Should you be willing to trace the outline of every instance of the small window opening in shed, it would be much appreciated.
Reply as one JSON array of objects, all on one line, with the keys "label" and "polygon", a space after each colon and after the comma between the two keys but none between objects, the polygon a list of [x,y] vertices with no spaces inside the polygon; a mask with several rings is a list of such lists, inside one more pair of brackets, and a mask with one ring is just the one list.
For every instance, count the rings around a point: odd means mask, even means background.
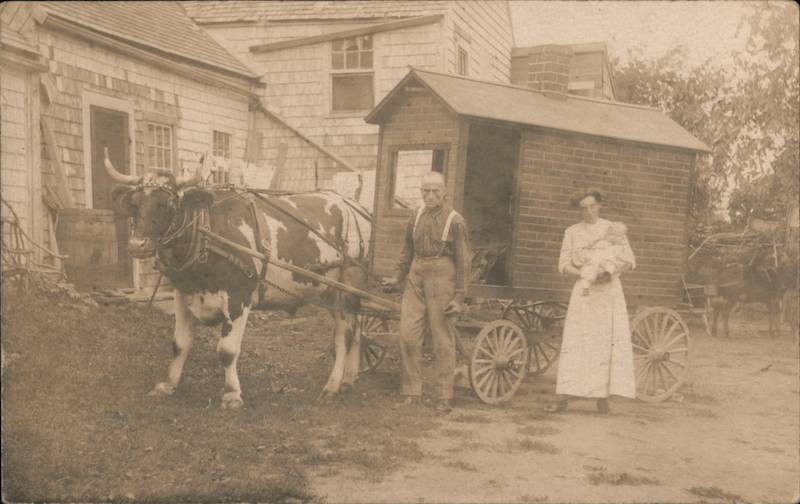
[{"label": "small window opening in shed", "polygon": [[393,208],[403,208],[412,209],[417,208],[423,204],[420,188],[422,179],[426,173],[433,171],[443,174],[445,173],[446,157],[447,150],[443,147],[425,149],[399,149],[393,152],[393,196],[390,200]]},{"label": "small window opening in shed", "polygon": [[372,35],[366,35],[336,40],[332,41],[331,61],[332,111],[357,111],[371,109],[374,104],[373,51]]},{"label": "small window opening in shed", "polygon": [[215,130],[213,132],[213,139],[212,152],[216,159],[216,169],[212,174],[212,179],[214,183],[221,184],[225,184],[229,183],[230,174],[229,169],[230,169],[229,162],[231,158],[231,141],[233,135]]},{"label": "small window opening in shed", "polygon": [[477,123],[471,123],[467,153],[463,208],[463,214],[467,224],[473,253],[472,282],[496,285],[510,285],[509,273],[513,223],[516,204],[514,200],[515,190],[515,177],[519,144],[519,132],[512,129]]}]

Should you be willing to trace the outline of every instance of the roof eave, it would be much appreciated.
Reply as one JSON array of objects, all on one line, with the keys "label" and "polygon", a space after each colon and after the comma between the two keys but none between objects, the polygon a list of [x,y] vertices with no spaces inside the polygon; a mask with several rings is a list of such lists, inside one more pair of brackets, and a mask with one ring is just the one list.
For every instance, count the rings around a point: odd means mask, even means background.
[{"label": "roof eave", "polygon": [[180,58],[192,63],[212,68],[216,71],[258,82],[259,77],[250,71],[244,72],[230,68],[214,64],[207,61],[202,61],[180,54],[164,50],[118,34],[112,33],[106,30],[99,30],[95,28],[57,12],[50,11],[36,5],[37,12],[34,18],[41,26],[58,28],[61,23],[68,23],[84,30],[95,38],[99,40],[103,37],[109,37],[124,43],[146,47],[150,50],[175,58]]},{"label": "roof eave", "polygon": [[370,124],[380,124],[380,117],[389,103],[393,100],[396,95],[405,90],[406,85],[410,80],[414,79],[425,87],[424,88],[437,97],[447,107],[450,112],[457,115],[461,115],[447,100],[438,93],[419,75],[414,67],[410,67],[410,71],[372,110],[368,115],[364,117],[364,121]]}]

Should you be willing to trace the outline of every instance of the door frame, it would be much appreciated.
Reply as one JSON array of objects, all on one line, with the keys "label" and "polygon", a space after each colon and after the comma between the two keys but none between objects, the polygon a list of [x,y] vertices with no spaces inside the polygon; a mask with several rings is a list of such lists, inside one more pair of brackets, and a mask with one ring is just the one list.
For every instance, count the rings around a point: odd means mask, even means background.
[{"label": "door frame", "polygon": [[[111,96],[84,89],[82,89],[82,121],[84,160],[84,180],[85,208],[93,209],[92,154],[91,107],[95,106],[126,113],[128,117],[128,137],[129,145],[128,152],[131,174],[136,174],[136,156],[134,103],[130,100]],[[132,262],[132,268],[131,272],[134,289],[138,291],[141,289],[140,275],[141,271],[141,265],[139,260],[129,258]]]},{"label": "door frame", "polygon": [[91,132],[91,107],[96,106],[128,114],[128,124],[130,173],[135,173],[136,169],[135,129],[134,106],[131,101],[98,93],[84,89],[82,95],[83,146],[84,154],[84,174],[85,208],[93,209],[92,157]]}]

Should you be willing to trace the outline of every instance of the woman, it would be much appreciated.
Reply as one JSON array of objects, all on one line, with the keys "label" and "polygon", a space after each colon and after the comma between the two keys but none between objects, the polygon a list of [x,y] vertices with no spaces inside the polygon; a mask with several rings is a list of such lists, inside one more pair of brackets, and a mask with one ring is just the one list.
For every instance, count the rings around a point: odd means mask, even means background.
[{"label": "woman", "polygon": [[[566,317],[558,371],[556,393],[560,395],[558,401],[544,408],[550,412],[565,411],[569,397],[576,397],[597,399],[597,408],[602,413],[609,413],[608,396],[613,395],[635,398],[635,385],[632,348],[626,304],[619,276],[621,272],[635,268],[635,258],[628,242],[625,237],[619,257],[614,262],[614,266],[601,273],[589,288],[588,294],[582,293],[577,280],[573,288]],[[580,209],[582,221],[569,227],[565,232],[558,265],[559,272],[579,279],[581,275],[580,262],[572,262],[603,240],[613,223],[599,217],[603,196],[598,190],[590,189],[576,194],[572,199],[572,204]]]}]

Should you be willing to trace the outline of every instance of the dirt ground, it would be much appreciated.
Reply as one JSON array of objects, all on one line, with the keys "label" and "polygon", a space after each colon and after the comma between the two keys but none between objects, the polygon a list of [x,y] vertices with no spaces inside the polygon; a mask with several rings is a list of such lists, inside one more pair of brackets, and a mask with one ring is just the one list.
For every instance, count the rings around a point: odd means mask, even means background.
[{"label": "dirt ground", "polygon": [[800,417],[798,378],[798,340],[786,330],[774,341],[761,331],[765,319],[751,324],[740,319],[730,340],[710,338],[696,327],[691,340],[691,381],[674,400],[655,404],[612,398],[610,417],[596,414],[593,403],[575,403],[566,414],[550,415],[540,412],[555,388],[555,369],[526,381],[510,403],[493,407],[481,404],[468,390],[459,389],[453,413],[439,418],[426,405],[399,411],[392,409],[399,381],[395,351],[377,371],[364,376],[356,389],[338,400],[320,404],[315,401],[330,369],[330,320],[316,308],[302,309],[293,320],[273,312],[252,317],[239,367],[246,407],[237,412],[220,410],[223,377],[214,350],[216,331],[200,328],[180,388],[173,398],[155,400],[145,395],[164,376],[171,349],[171,320],[167,315],[138,306],[88,307],[59,296],[6,296],[2,304],[2,344],[7,363],[2,384],[3,497],[9,501],[94,501],[427,502],[797,502]]}]

